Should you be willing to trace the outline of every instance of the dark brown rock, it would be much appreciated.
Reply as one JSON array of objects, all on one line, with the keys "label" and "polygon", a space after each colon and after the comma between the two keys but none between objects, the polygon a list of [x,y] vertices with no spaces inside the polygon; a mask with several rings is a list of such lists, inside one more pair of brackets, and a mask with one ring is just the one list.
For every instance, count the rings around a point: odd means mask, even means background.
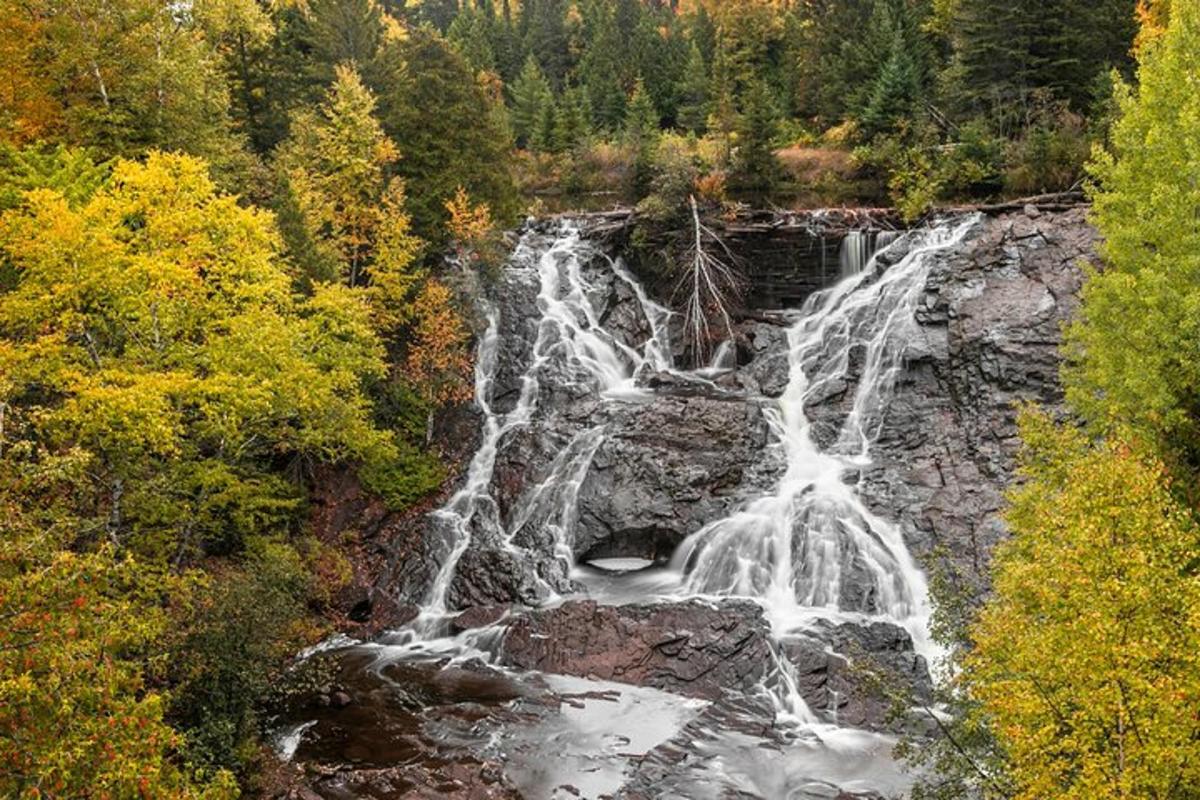
[{"label": "dark brown rock", "polygon": [[475,606],[468,609],[454,618],[450,623],[451,630],[456,633],[460,633],[469,630],[491,626],[501,620],[508,612],[508,607],[503,605],[488,605],[484,606]]},{"label": "dark brown rock", "polygon": [[645,606],[600,606],[590,601],[574,601],[550,610],[533,612],[516,620],[504,635],[500,650],[501,662],[518,668],[615,681],[667,690],[683,695],[711,699],[720,696],[724,690],[750,690],[764,681],[772,661],[767,624],[758,605],[742,601],[728,601],[716,606],[697,601]]}]

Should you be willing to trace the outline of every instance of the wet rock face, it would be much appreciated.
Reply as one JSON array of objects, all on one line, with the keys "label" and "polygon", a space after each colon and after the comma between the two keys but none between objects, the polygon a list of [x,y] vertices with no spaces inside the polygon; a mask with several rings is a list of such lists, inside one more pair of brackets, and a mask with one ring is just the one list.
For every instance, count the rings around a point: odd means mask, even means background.
[{"label": "wet rock face", "polygon": [[772,662],[767,625],[757,604],[734,600],[715,606],[698,601],[642,606],[600,606],[590,601],[576,601],[551,610],[531,612],[511,624],[500,645],[500,657],[505,664],[523,669],[610,680],[661,689],[687,696],[714,700],[727,690],[751,691],[763,681]]},{"label": "wet rock face", "polygon": [[[843,725],[872,730],[911,730],[915,719],[907,716],[898,719],[888,694],[912,697],[917,704],[931,702],[932,684],[926,660],[914,653],[911,637],[900,627],[880,621],[867,624],[821,625],[806,635],[784,641],[784,651],[796,670],[797,688],[811,709]],[[890,691],[879,691],[884,686]]]},{"label": "wet rock face", "polygon": [[1000,516],[1019,444],[1016,426],[1017,405],[1028,400],[1055,409],[1063,398],[1059,382],[1061,329],[1076,307],[1084,262],[1095,262],[1096,233],[1087,223],[1085,209],[1058,213],[1023,212],[985,218],[976,235],[934,264],[917,317],[921,333],[899,382],[875,448],[876,464],[862,476],[861,494],[882,514],[901,524],[906,540],[920,559],[935,551],[946,554],[954,571],[971,585],[983,587],[990,553],[1005,531]]},{"label": "wet rock face", "polygon": [[[589,601],[569,602],[552,610],[531,612],[516,619],[506,630],[499,646],[501,663],[523,669],[629,683],[711,701],[750,694],[779,679],[769,625],[756,603],[729,600],[716,604],[694,601],[649,605],[601,606]],[[793,666],[798,690],[811,710],[833,722],[871,730],[899,729],[912,720],[893,720],[891,702],[878,686],[928,702],[933,689],[925,660],[913,653],[909,634],[897,626],[876,621],[869,624],[823,624],[784,640],[782,654]]]},{"label": "wet rock face", "polygon": [[580,491],[573,549],[579,560],[604,557],[638,557],[666,562],[679,542],[708,523],[725,516],[750,494],[769,486],[772,480],[769,454],[763,453],[770,443],[770,431],[760,404],[738,399],[665,396],[645,404],[633,405],[614,414]]}]

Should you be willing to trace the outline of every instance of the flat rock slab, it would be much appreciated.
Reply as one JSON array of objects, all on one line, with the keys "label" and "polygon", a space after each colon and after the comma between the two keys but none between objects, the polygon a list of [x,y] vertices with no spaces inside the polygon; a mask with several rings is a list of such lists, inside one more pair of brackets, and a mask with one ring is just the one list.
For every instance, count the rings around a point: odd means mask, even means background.
[{"label": "flat rock slab", "polygon": [[523,669],[608,680],[656,688],[691,697],[717,700],[725,690],[752,691],[769,673],[773,661],[768,626],[760,608],[751,602],[731,601],[716,605],[697,600],[657,605],[601,606],[591,601],[568,602],[556,608],[531,613],[514,621],[500,643],[500,657],[503,664]]}]

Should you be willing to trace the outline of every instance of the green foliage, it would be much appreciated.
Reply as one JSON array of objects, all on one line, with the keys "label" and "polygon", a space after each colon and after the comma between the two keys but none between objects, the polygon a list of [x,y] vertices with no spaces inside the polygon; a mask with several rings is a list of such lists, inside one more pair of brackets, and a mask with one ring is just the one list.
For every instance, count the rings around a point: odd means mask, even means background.
[{"label": "green foliage", "polygon": [[43,0],[27,3],[6,2],[0,12],[26,23],[22,45],[30,67],[39,77],[53,107],[49,111],[56,140],[70,145],[96,148],[106,156],[138,154],[152,148],[179,149],[209,158],[215,163],[228,164],[237,156],[241,144],[233,134],[228,114],[229,96],[208,40],[189,15],[174,15],[172,5],[151,0],[82,0],[71,4],[70,13],[63,13],[59,3]]},{"label": "green foliage", "polygon": [[30,147],[19,149],[0,146],[0,212],[13,208],[20,204],[24,192],[39,188],[51,189],[61,194],[73,208],[89,199],[108,177],[109,164],[97,163],[85,150],[69,148],[61,144],[51,148]]},{"label": "green foliage", "polygon": [[1056,108],[1052,106],[1038,108],[1031,115],[1030,123],[1009,145],[1004,180],[1006,190],[1015,195],[1029,195],[1068,190],[1079,185],[1091,147],[1091,141],[1083,118],[1061,106]]},{"label": "green foliage", "polygon": [[623,130],[625,139],[634,152],[634,185],[637,196],[642,196],[649,181],[653,158],[660,133],[658,112],[642,81],[639,77],[629,101]]},{"label": "green foliage", "polygon": [[708,67],[696,42],[692,41],[690,45],[687,63],[684,70],[683,84],[680,88],[678,123],[683,129],[696,133],[702,133],[706,128],[709,111],[710,95]]},{"label": "green foliage", "polygon": [[757,81],[747,90],[744,109],[738,127],[737,151],[734,165],[733,180],[742,187],[760,190],[771,188],[781,177],[781,169],[774,152],[774,141],[778,117],[766,85]]},{"label": "green foliage", "polygon": [[543,107],[552,95],[552,91],[536,59],[531,55],[526,61],[522,71],[511,86],[512,104],[511,120],[516,142],[519,146],[528,145],[538,132]]},{"label": "green foliage", "polygon": [[335,80],[317,112],[300,112],[291,124],[292,133],[277,151],[277,166],[287,186],[287,197],[294,200],[302,222],[296,247],[305,262],[305,248],[313,247],[318,263],[337,262],[342,279],[352,288],[360,283],[373,256],[378,231],[385,223],[383,198],[389,183],[386,171],[399,157],[398,151],[374,117],[375,99],[351,65],[337,68]]},{"label": "green foliage", "polygon": [[1065,374],[1069,401],[1097,431],[1105,431],[1117,420],[1151,441],[1170,463],[1200,466],[1200,350],[1200,314],[1200,225],[1195,212],[1200,203],[1200,93],[1195,92],[1195,59],[1200,50],[1200,11],[1191,3],[1173,5],[1169,29],[1155,44],[1143,50],[1137,92],[1123,87],[1118,96],[1121,118],[1113,132],[1111,148],[1097,151],[1091,170],[1097,184],[1093,189],[1094,219],[1103,236],[1104,271],[1088,277],[1079,318],[1068,331],[1071,362]]},{"label": "green foliage", "polygon": [[447,478],[446,468],[440,460],[428,452],[402,441],[399,446],[397,456],[387,461],[367,464],[359,473],[366,487],[383,499],[387,506],[394,510],[404,510],[436,491]]},{"label": "green foliage", "polygon": [[590,133],[590,112],[585,94],[578,87],[568,87],[563,93],[555,110],[553,134],[552,138],[554,152],[572,151],[582,143]]},{"label": "green foliage", "polygon": [[167,716],[174,726],[186,731],[182,751],[190,765],[243,772],[255,755],[254,741],[260,722],[258,715],[279,679],[285,659],[307,643],[301,634],[312,577],[300,555],[287,544],[257,538],[248,542],[246,557],[239,563],[221,569],[200,587],[185,610],[177,615],[171,661],[166,674],[173,687]]},{"label": "green foliage", "polygon": [[944,80],[957,104],[979,111],[988,109],[1011,118],[1021,118],[1028,101],[1039,91],[1049,91],[1055,99],[1069,102],[1076,111],[1085,109],[1089,100],[1089,89],[1096,75],[1115,67],[1128,67],[1128,55],[1135,30],[1134,0],[1071,0],[1050,4],[1029,0],[997,4],[983,0],[956,0],[945,12],[955,55]]},{"label": "green foliage", "polygon": [[107,547],[88,553],[76,553],[63,548],[73,529],[69,517],[59,515],[52,520],[27,513],[16,473],[8,472],[0,488],[0,512],[4,520],[0,548],[0,707],[0,794],[14,798],[98,796],[225,799],[238,796],[229,773],[193,777],[174,757],[181,740],[164,722],[165,695],[147,685],[147,660],[159,657],[158,643],[170,627],[160,599],[188,593],[187,581],[167,576]]},{"label": "green foliage", "polygon": [[895,19],[896,14],[887,3],[878,3],[876,13],[883,17],[883,22],[878,23],[891,38],[886,57],[872,83],[859,116],[864,133],[869,136],[892,130],[900,119],[910,116],[923,90],[921,67],[916,60],[919,49],[914,48],[911,36],[903,23]]},{"label": "green foliage", "polygon": [[692,143],[683,137],[668,135],[662,139],[653,158],[651,167],[652,173],[648,194],[638,205],[638,214],[653,224],[669,226],[673,223],[681,223],[689,214],[688,197],[696,192],[695,185],[700,174]]},{"label": "green foliage", "polygon": [[516,213],[517,205],[513,180],[509,170],[510,139],[492,112],[499,99],[488,94],[464,61],[444,40],[429,30],[410,30],[405,38],[389,42],[380,55],[386,77],[378,80],[379,116],[385,131],[393,141],[404,143],[404,155],[394,169],[405,181],[414,232],[428,241],[444,242],[445,203],[462,185],[479,201],[487,203],[499,220],[510,221]]}]

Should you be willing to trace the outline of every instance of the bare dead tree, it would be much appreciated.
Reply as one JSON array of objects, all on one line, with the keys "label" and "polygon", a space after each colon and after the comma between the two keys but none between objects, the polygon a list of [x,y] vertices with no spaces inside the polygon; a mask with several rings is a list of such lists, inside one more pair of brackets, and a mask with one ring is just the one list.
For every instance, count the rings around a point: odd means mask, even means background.
[{"label": "bare dead tree", "polygon": [[703,223],[695,197],[689,196],[692,224],[686,245],[680,251],[675,265],[679,275],[673,294],[673,304],[682,310],[685,338],[696,366],[703,366],[711,358],[715,345],[722,341],[732,341],[734,337],[731,311],[742,302],[745,279],[735,267],[736,259],[722,239]]}]

